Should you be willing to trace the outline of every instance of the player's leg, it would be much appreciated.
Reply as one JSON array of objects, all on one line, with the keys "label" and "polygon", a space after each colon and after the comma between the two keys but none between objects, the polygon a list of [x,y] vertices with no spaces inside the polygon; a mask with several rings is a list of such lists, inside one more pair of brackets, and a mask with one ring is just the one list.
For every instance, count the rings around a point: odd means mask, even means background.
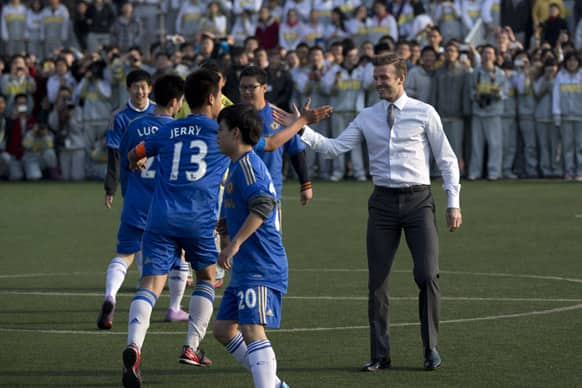
[{"label": "player's leg", "polygon": [[139,387],[141,383],[141,375],[139,370],[140,354],[150,322],[151,314],[159,296],[163,290],[169,271],[175,264],[180,252],[176,242],[172,238],[145,231],[143,237],[143,253],[144,259],[143,276],[136,294],[131,303],[129,311],[127,346],[123,353],[123,384],[127,387]]},{"label": "player's leg", "polygon": [[170,273],[168,279],[168,285],[170,296],[170,302],[165,317],[165,321],[169,322],[178,321],[188,321],[188,313],[181,308],[181,304],[187,283],[189,272],[189,264],[184,260],[183,251],[180,260]]},{"label": "player's leg", "polygon": [[238,305],[237,288],[229,286],[225,289],[213,329],[213,333],[215,337],[226,349],[232,356],[236,360],[247,370],[251,371],[247,356],[247,346],[239,329],[238,322]]},{"label": "player's leg", "polygon": [[[217,264],[216,269],[216,273],[215,288],[220,288],[223,284],[224,280],[225,272],[224,268]],[[214,234],[214,239],[217,250],[221,251],[221,240],[220,235],[215,229]]]},{"label": "player's leg", "polygon": [[[281,297],[280,293],[264,287],[238,288],[229,286],[225,291],[216,319],[213,331],[215,337],[226,349],[244,368],[253,373],[249,359],[249,354],[247,345],[256,341],[268,341],[264,332],[264,326],[272,328],[278,328],[280,323]],[[276,357],[273,365],[275,374],[274,381],[274,387],[287,387],[286,383],[282,382],[276,375]],[[242,327],[252,327],[248,330],[248,335],[243,336]],[[256,334],[256,330],[262,329],[262,333]],[[239,326],[239,319],[242,325]],[[253,329],[256,325],[258,328]]]},{"label": "player's leg", "polygon": [[217,251],[213,236],[199,237],[196,242],[191,239],[182,239],[183,247],[186,253],[186,259],[192,266],[196,273],[196,283],[190,299],[189,308],[189,318],[188,331],[185,344],[179,359],[180,363],[197,366],[210,366],[212,363],[199,348],[200,343],[204,337],[213,311],[213,305],[215,294],[214,283],[215,285]]},{"label": "player's leg", "polygon": [[280,380],[277,376],[277,362],[274,350],[265,332],[265,327],[278,328],[280,324],[281,300],[281,293],[263,286],[255,286],[246,288],[238,288],[237,294],[240,330],[247,348],[247,358],[256,388],[269,387],[278,387],[282,385]]},{"label": "player's leg", "polygon": [[134,261],[135,253],[140,250],[142,236],[143,230],[133,227],[122,222],[119,227],[118,236],[117,254],[109,263],[106,273],[105,294],[101,309],[97,319],[97,325],[99,329],[111,329],[112,326],[117,294],[125,279],[128,269]]}]

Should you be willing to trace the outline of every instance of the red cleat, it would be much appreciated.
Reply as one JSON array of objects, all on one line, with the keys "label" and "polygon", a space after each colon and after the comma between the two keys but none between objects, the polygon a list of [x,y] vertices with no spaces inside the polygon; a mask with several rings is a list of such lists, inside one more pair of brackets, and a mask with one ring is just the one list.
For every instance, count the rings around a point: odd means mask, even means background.
[{"label": "red cleat", "polygon": [[204,352],[199,349],[195,351],[189,345],[184,345],[182,352],[179,359],[179,363],[185,364],[202,367],[208,367],[212,365],[212,361],[206,357]]}]

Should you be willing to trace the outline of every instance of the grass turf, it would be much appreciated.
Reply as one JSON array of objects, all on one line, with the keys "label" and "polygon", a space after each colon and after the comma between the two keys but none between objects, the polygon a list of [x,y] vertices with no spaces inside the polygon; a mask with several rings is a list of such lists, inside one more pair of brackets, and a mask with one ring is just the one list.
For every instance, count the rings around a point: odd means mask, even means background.
[{"label": "grass turf", "polygon": [[[441,370],[424,373],[417,316],[416,291],[412,278],[410,256],[403,240],[391,276],[393,369],[370,375],[356,371],[369,357],[367,324],[365,236],[366,204],[372,185],[355,183],[315,184],[315,200],[304,208],[299,205],[296,183],[287,183],[284,195],[284,237],[290,264],[290,289],[284,304],[282,330],[268,333],[278,357],[279,375],[293,387],[366,387],[370,386],[413,387],[422,386],[455,387],[506,386],[517,387],[580,386],[579,372],[582,312],[582,268],[579,239],[581,224],[580,185],[557,182],[471,182],[463,185],[462,198],[464,225],[458,233],[448,233],[444,223],[445,198],[438,181],[434,185],[441,245],[442,322],[439,348],[444,359]],[[132,269],[121,291],[113,331],[104,333],[95,329],[95,320],[102,298],[105,268],[113,255],[121,200],[117,197],[112,210],[104,210],[102,185],[93,183],[71,184],[0,184],[0,387],[93,387],[120,386],[121,352],[125,345],[128,308],[138,276]],[[156,307],[143,351],[144,386],[252,387],[252,379],[209,334],[202,345],[216,364],[206,371],[177,364],[177,357],[185,335],[185,323],[162,323],[168,298],[162,295]]]}]

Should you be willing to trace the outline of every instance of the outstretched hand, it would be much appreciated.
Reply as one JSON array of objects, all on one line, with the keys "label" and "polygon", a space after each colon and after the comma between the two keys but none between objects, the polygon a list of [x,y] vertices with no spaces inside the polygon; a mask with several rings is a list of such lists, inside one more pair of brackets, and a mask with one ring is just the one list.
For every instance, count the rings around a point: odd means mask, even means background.
[{"label": "outstretched hand", "polygon": [[293,113],[289,113],[278,107],[274,106],[273,109],[273,116],[276,122],[285,127],[292,125],[297,120],[300,118],[304,118],[308,124],[316,123],[329,117],[333,111],[333,107],[329,105],[326,105],[311,109],[311,99],[309,98],[304,105],[301,112],[299,110],[295,104],[292,105],[293,109]]}]

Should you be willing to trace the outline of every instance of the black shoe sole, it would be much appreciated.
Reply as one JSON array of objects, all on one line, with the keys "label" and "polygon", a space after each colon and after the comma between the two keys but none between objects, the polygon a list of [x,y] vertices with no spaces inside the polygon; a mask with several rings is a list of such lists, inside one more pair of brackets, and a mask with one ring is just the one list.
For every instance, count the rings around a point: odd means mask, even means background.
[{"label": "black shoe sole", "polygon": [[101,309],[98,319],[97,324],[98,328],[102,330],[108,330],[112,328],[112,322],[110,321],[106,321],[104,320],[106,316],[107,316],[112,312],[114,308],[114,304],[113,303],[109,301],[105,301],[102,306]]},{"label": "black shoe sole", "polygon": [[124,366],[122,381],[124,388],[141,388],[141,376],[139,371],[134,372],[134,367],[137,360],[137,354],[135,350],[131,348],[128,348],[124,350],[122,357]]}]

